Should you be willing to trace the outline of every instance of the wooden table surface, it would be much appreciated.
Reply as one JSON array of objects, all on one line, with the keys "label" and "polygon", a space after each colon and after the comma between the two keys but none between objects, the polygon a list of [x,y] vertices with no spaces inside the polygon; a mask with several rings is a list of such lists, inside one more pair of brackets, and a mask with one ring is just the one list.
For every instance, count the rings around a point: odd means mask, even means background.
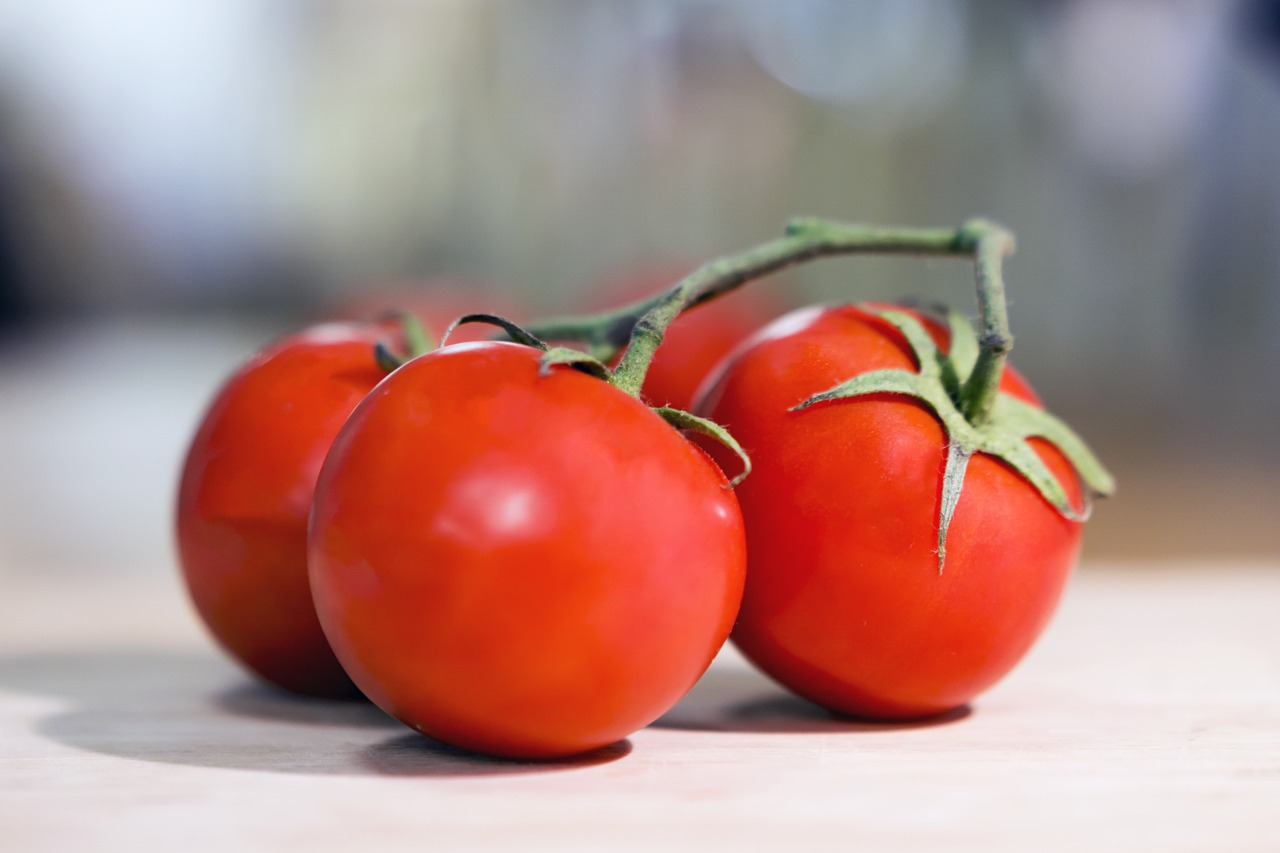
[{"label": "wooden table surface", "polygon": [[469,757],[418,736],[364,704],[303,701],[255,684],[210,646],[172,577],[82,580],[0,577],[0,851],[310,849],[529,850],[704,849],[1252,851],[1280,851],[1280,564],[1084,565],[1047,635],[1013,675],[964,713],[922,726],[877,726],[837,720],[779,689],[727,650],[689,696],[659,722],[600,754],[567,763],[519,764]]}]

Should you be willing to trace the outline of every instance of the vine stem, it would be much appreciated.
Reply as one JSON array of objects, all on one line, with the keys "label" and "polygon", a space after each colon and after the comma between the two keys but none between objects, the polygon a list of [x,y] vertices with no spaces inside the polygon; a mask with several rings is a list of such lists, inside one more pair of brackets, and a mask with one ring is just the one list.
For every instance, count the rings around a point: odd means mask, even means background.
[{"label": "vine stem", "polygon": [[968,420],[977,427],[986,421],[994,404],[1006,360],[1013,345],[1013,337],[1010,332],[1002,272],[1002,260],[1015,251],[1016,245],[1012,234],[996,224],[983,220],[972,220],[960,228],[961,241],[967,243],[974,257],[976,282],[981,324],[978,359],[970,376],[960,392],[959,408]]},{"label": "vine stem", "polygon": [[891,228],[810,218],[792,219],[783,237],[703,265],[664,292],[613,311],[589,316],[554,319],[529,326],[527,330],[545,340],[586,341],[594,354],[609,357],[624,344],[626,348],[612,375],[615,386],[638,397],[648,367],[670,324],[684,311],[723,295],[752,280],[819,257],[849,254],[891,254],[966,257],[974,261],[982,326],[979,360],[961,393],[966,416],[982,421],[989,413],[1012,340],[1009,330],[1001,269],[1002,259],[1013,252],[1014,240],[1010,232],[987,220],[971,220],[958,229],[932,228]]}]

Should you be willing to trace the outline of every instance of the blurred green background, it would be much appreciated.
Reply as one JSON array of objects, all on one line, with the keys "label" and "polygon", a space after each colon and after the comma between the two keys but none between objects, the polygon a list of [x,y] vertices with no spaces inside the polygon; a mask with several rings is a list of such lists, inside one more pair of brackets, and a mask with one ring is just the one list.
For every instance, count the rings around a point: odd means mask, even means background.
[{"label": "blurred green background", "polygon": [[[1099,507],[1086,540],[1086,557],[1097,561],[1280,557],[1280,378],[1280,3],[1275,0],[977,0],[666,0],[623,2],[124,0],[0,0],[0,572],[171,571],[170,508],[183,449],[218,381],[265,339],[393,287],[433,288],[444,280],[492,285],[532,315],[600,305],[600,283],[642,265],[694,263],[775,237],[793,213],[906,225],[954,225],[977,213],[999,219],[1019,234],[1019,252],[1007,267],[1017,364],[1056,412],[1072,421],[1120,476],[1120,495]],[[829,259],[757,285],[785,304],[920,295],[973,308],[971,269],[961,262],[896,259]]]}]

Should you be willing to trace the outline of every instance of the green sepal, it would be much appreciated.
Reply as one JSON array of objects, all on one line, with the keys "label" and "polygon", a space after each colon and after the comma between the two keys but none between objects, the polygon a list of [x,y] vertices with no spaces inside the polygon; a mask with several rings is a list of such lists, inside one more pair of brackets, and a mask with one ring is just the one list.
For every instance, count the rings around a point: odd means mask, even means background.
[{"label": "green sepal", "polygon": [[418,316],[410,312],[400,311],[397,316],[410,358],[422,355],[434,349],[435,345],[430,335]]},{"label": "green sepal", "polygon": [[972,452],[967,446],[952,440],[948,445],[940,503],[937,548],[938,573],[942,574],[945,561],[947,533],[962,491],[965,474]]},{"label": "green sepal", "polygon": [[508,319],[496,315],[481,313],[465,315],[453,321],[447,328],[441,338],[440,347],[445,346],[449,337],[458,326],[473,323],[484,323],[496,326],[502,329],[513,341],[545,351],[548,350],[548,345],[539,338]]},{"label": "green sepal", "polygon": [[964,315],[953,309],[945,308],[945,318],[950,332],[950,344],[943,376],[948,392],[954,399],[958,400],[962,389],[969,379],[978,360],[980,349],[977,334],[972,325]]},{"label": "green sepal", "polygon": [[397,369],[405,363],[406,359],[394,353],[386,343],[382,341],[377,341],[374,346],[374,358],[377,365],[388,373],[392,372]]},{"label": "green sepal", "polygon": [[930,333],[921,323],[908,313],[891,309],[871,312],[892,324],[905,338],[917,362],[919,376],[923,378],[940,379],[949,368],[946,364],[947,356],[937,348]]},{"label": "green sepal", "polygon": [[1020,435],[1023,439],[1034,437],[1041,438],[1059,450],[1072,465],[1090,491],[1097,496],[1109,496],[1114,494],[1116,486],[1114,478],[1092,451],[1076,433],[1060,419],[1048,412],[1009,395],[1003,394],[998,397],[994,408],[993,419],[997,420],[1005,430]]},{"label": "green sepal", "polygon": [[752,465],[749,456],[733,436],[722,426],[710,420],[692,414],[686,411],[670,407],[657,407],[652,410],[676,429],[692,431],[709,437],[719,442],[736,454],[744,465],[742,471],[730,479],[728,484],[729,488],[737,487],[750,473]]},{"label": "green sepal", "polygon": [[1049,503],[1066,519],[1081,522],[1086,521],[1089,513],[1089,500],[1086,492],[1085,503],[1081,510],[1077,510],[1071,503],[1064,487],[1025,440],[1009,433],[1002,433],[977,449],[1006,463],[1038,490],[1042,497]]},{"label": "green sepal", "polygon": [[[1085,521],[1089,515],[1091,495],[1106,496],[1114,492],[1114,480],[1083,441],[1064,422],[1045,411],[1001,392],[987,420],[980,427],[970,422],[960,410],[959,396],[975,366],[980,348],[972,325],[961,315],[948,309],[945,315],[950,328],[952,353],[941,352],[923,325],[911,315],[897,310],[867,310],[894,325],[904,336],[916,359],[918,372],[894,369],[871,370],[812,396],[791,408],[798,412],[818,403],[884,393],[910,396],[928,405],[940,420],[948,438],[938,522],[938,562],[940,574],[945,560],[948,529],[961,495],[968,462],[974,453],[982,453],[1007,463],[1064,517],[1073,521]],[[1058,449],[1071,464],[1085,487],[1084,506],[1079,510],[1071,504],[1065,488],[1027,442],[1032,437],[1041,439]]]},{"label": "green sepal", "polygon": [[406,346],[403,354],[396,353],[385,342],[379,341],[374,345],[374,358],[378,366],[389,373],[401,366],[406,362],[433,349],[433,342],[419,318],[410,312],[398,310],[379,316],[379,322],[387,322],[394,321],[398,323]]},{"label": "green sepal", "polygon": [[539,371],[542,376],[548,374],[554,365],[567,365],[601,379],[607,380],[611,377],[611,372],[607,365],[589,353],[567,347],[551,347],[545,351],[540,360]]},{"label": "green sepal", "polygon": [[921,375],[902,370],[886,369],[867,372],[854,377],[824,392],[813,395],[790,409],[790,411],[801,411],[813,405],[832,400],[843,399],[879,393],[899,394],[922,398],[926,392],[924,388]]},{"label": "green sepal", "polygon": [[978,338],[973,326],[963,314],[945,305],[929,304],[917,309],[948,326],[950,342],[948,352],[944,353],[938,349],[927,329],[911,315],[898,310],[868,311],[888,321],[903,334],[917,362],[920,374],[939,377],[949,396],[954,400],[959,400],[961,391],[971,375],[978,360],[980,349]]}]

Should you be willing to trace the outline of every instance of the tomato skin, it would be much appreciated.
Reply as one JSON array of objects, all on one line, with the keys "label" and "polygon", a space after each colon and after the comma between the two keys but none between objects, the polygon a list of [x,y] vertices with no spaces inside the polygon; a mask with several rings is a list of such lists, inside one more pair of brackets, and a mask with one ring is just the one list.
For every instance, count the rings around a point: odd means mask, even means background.
[{"label": "tomato skin", "polygon": [[332,448],[318,484],[310,533],[311,583],[320,620],[340,660],[367,697],[407,725],[460,748],[513,758],[549,758],[581,753],[622,739],[667,711],[697,680],[728,636],[741,596],[746,555],[741,515],[722,474],[705,454],[636,400],[597,379],[564,367],[539,376],[538,351],[506,342],[454,345],[411,361],[389,377],[358,407]]},{"label": "tomato skin", "polygon": [[[860,717],[892,719],[922,718],[963,706],[1009,671],[1028,649],[1051,617],[1080,548],[1081,524],[1066,520],[1008,466],[980,453],[972,457],[948,535],[945,568],[939,574],[936,541],[946,438],[935,414],[913,399],[888,394],[827,402],[796,413],[789,408],[860,373],[880,368],[917,369],[903,337],[890,324],[855,307],[803,308],[772,323],[729,358],[704,390],[697,411],[727,427],[753,458],[753,473],[737,488],[748,536],[748,581],[733,641],[752,661],[782,684],[829,709]],[[1075,474],[1059,452],[1037,441],[1036,450],[1065,485],[1076,506],[1081,498]],[[1001,389],[1038,404],[1032,391],[1016,373],[1006,368]],[[944,348],[945,336],[935,323],[929,328]]]},{"label": "tomato skin", "polygon": [[176,519],[179,560],[190,597],[209,630],[229,654],[266,680],[301,695],[350,696],[356,690],[331,651],[318,622],[311,599],[306,563],[306,530],[312,496],[323,458],[346,417],[386,373],[373,359],[374,343],[390,335],[376,326],[334,323],[311,327],[268,346],[240,367],[219,390],[190,446],[181,477]]}]

